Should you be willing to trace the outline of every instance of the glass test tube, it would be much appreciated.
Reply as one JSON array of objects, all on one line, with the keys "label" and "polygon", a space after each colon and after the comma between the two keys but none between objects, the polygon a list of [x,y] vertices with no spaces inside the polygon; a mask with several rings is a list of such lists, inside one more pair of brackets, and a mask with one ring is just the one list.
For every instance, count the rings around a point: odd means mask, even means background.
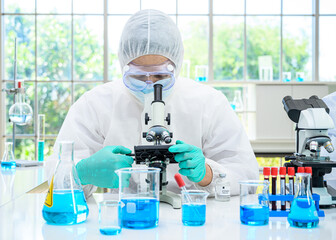
[{"label": "glass test tube", "polygon": [[[277,182],[278,168],[276,167],[272,167],[271,170],[272,187],[272,195],[276,195],[277,193]],[[277,203],[276,201],[272,201],[272,210],[277,210]]]},{"label": "glass test tube", "polygon": [[45,136],[45,115],[43,114],[39,114],[38,117],[38,132],[37,136],[38,140],[38,161],[44,161],[44,154]]},{"label": "glass test tube", "polygon": [[309,173],[311,177],[310,178],[310,189],[312,194],[313,194],[312,187],[313,187],[312,184],[312,167],[305,167],[305,173]]},{"label": "glass test tube", "polygon": [[[280,167],[279,174],[280,172],[280,194],[282,195],[286,195],[286,191],[285,187],[286,183],[286,167]],[[286,210],[286,201],[281,201],[281,210]]]}]

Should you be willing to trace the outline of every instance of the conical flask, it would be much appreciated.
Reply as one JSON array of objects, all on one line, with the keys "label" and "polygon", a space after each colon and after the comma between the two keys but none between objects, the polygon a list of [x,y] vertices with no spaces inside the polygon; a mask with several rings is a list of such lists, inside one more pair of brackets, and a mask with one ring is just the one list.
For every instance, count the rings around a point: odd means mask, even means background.
[{"label": "conical flask", "polygon": [[5,145],[5,149],[4,153],[2,157],[1,166],[3,168],[9,168],[11,169],[16,167],[15,159],[14,156],[12,148],[12,142],[6,142]]},{"label": "conical flask", "polygon": [[75,166],[73,159],[73,142],[59,142],[59,160],[54,174],[51,180],[48,193],[42,211],[43,217],[49,224],[66,225],[75,224],[84,222],[87,218],[89,211]]},{"label": "conical flask", "polygon": [[313,228],[317,226],[319,222],[319,220],[317,212],[314,201],[313,202],[312,195],[310,189],[310,179],[311,175],[308,173],[296,173],[296,191],[294,199],[291,205],[290,212],[288,216],[288,221],[291,226],[303,228]]}]

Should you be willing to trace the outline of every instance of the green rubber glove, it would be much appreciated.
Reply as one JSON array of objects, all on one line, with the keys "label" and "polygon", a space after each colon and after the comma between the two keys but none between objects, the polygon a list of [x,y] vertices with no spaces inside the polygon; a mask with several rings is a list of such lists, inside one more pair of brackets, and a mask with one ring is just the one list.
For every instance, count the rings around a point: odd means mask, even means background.
[{"label": "green rubber glove", "polygon": [[99,187],[108,188],[118,188],[119,184],[119,180],[118,176],[115,172],[115,170],[122,168],[132,167],[133,158],[129,156],[125,156],[124,154],[130,154],[132,151],[129,149],[122,146],[106,146],[88,158],[82,160],[77,163],[76,167],[80,181],[84,185],[88,184],[92,184]]},{"label": "green rubber glove", "polygon": [[200,182],[204,177],[206,173],[205,158],[201,149],[195,146],[187,144],[179,140],[177,140],[176,145],[169,147],[169,151],[173,153],[176,153],[175,157],[175,161],[179,163],[179,167],[180,167],[179,173],[183,175],[188,177],[188,179],[194,182]]}]

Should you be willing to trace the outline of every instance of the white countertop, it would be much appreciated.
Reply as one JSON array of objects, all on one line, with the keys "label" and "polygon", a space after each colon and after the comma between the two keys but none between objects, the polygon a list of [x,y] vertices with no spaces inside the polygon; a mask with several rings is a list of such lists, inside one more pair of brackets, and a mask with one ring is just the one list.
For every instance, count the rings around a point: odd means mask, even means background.
[{"label": "white countertop", "polygon": [[45,179],[43,167],[17,167],[14,169],[6,169],[0,168],[0,206],[1,206],[18,197],[24,194],[35,187],[42,183]]},{"label": "white countertop", "polygon": [[[306,240],[311,239],[336,239],[336,208],[325,210],[326,218],[320,218],[320,222],[318,228],[312,229],[301,229],[290,227],[286,218],[270,218],[270,225],[262,226],[248,226],[240,224],[239,213],[239,197],[233,197],[230,202],[218,202],[213,199],[208,199],[207,206],[207,214],[206,225],[199,227],[186,227],[182,225],[181,218],[181,210],[175,210],[169,205],[160,202],[160,210],[159,225],[157,228],[145,230],[132,230],[124,228],[118,236],[105,236],[100,234],[98,226],[98,210],[94,197],[88,198],[89,216],[85,223],[69,226],[58,226],[46,224],[42,216],[42,209],[45,197],[45,194],[25,194],[10,202],[0,207],[0,239],[12,240],[16,239],[23,240],[35,239],[33,240],[45,239],[49,240],[84,239],[143,239],[147,240],[156,239],[166,239],[172,240],[181,239],[185,240],[206,239],[270,239],[293,239],[298,240],[302,239]],[[96,199],[103,195],[95,195]]]}]

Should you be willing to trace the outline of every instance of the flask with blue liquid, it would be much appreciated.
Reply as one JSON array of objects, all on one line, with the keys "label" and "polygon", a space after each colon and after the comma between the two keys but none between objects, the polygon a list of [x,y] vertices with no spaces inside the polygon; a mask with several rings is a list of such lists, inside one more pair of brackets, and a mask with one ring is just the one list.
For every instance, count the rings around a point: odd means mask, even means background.
[{"label": "flask with blue liquid", "polygon": [[2,157],[1,166],[4,169],[14,169],[16,166],[16,164],[13,151],[12,148],[13,145],[12,142],[6,142],[5,145],[5,149],[4,153]]},{"label": "flask with blue liquid", "polygon": [[70,225],[84,222],[87,218],[89,211],[84,194],[75,166],[73,158],[73,142],[68,142],[64,141],[59,143],[59,160],[54,174],[51,180],[48,193],[42,211],[43,218],[50,224],[61,225]]},{"label": "flask with blue liquid", "polygon": [[317,226],[319,222],[318,214],[312,196],[310,189],[310,177],[311,177],[309,173],[296,173],[296,191],[294,199],[291,205],[290,211],[288,215],[288,221],[291,226],[302,228],[313,228]]}]

